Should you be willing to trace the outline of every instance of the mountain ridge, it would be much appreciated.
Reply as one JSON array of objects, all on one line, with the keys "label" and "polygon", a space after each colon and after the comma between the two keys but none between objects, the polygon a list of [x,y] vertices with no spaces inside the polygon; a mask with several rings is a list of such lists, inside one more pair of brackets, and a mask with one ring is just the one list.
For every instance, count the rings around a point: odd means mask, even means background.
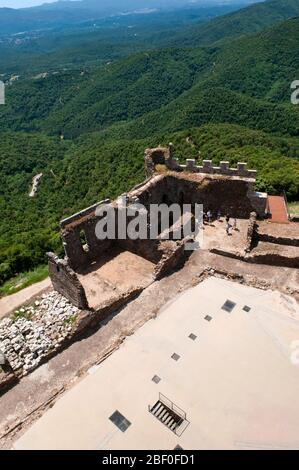
[{"label": "mountain ridge", "polygon": [[220,41],[231,39],[238,36],[255,33],[273,25],[299,15],[299,0],[267,0],[246,7],[236,11],[211,20],[208,24],[197,27],[191,27],[179,35],[172,44],[179,42],[181,46],[194,47],[199,45],[216,43]]}]

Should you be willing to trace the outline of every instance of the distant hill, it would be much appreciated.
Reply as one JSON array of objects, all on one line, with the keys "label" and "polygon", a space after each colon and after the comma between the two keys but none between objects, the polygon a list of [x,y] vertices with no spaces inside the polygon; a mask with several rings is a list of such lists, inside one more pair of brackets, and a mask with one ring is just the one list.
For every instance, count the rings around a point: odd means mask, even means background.
[{"label": "distant hill", "polygon": [[125,13],[129,11],[140,10],[146,11],[152,9],[178,9],[190,6],[194,6],[209,7],[217,5],[228,4],[235,4],[244,5],[264,0],[227,0],[224,2],[221,0],[79,0],[75,1],[71,0],[58,0],[52,3],[47,3],[46,0],[43,4],[37,7],[31,8],[31,10],[53,10],[57,11],[62,10],[66,11],[73,10],[87,10],[98,13],[105,14],[117,14],[121,12]]},{"label": "distant hill", "polygon": [[195,47],[200,45],[209,44],[252,33],[258,32],[270,26],[299,15],[299,0],[267,0],[267,1],[255,4],[212,20],[208,23],[204,25],[194,26],[190,27],[180,34],[172,41],[172,45],[176,45],[191,47]]},{"label": "distant hill", "polygon": [[218,7],[224,11],[231,11],[240,8],[244,3],[249,3],[251,0],[233,0],[227,4],[217,0],[212,0],[200,1],[198,4],[187,0],[84,0],[80,1],[60,1],[52,3],[46,3],[37,7],[18,9],[4,8],[0,8],[0,36],[35,30],[61,28],[78,25],[88,21],[93,22],[100,19],[111,16],[126,16],[126,14],[139,13],[145,15],[156,11],[162,11],[189,8],[190,10],[199,8],[206,11]]},{"label": "distant hill", "polygon": [[[127,15],[115,16],[89,21],[83,21],[80,16],[80,23],[64,24],[48,30],[39,30],[0,38],[0,73],[8,73],[21,75],[41,72],[84,65],[100,66],[104,61],[111,61],[141,50],[152,49],[164,44],[189,25],[202,23],[210,20],[215,17],[236,9],[236,5],[218,5],[207,7],[195,7],[176,10],[166,10],[143,14],[132,13]],[[72,22],[72,16],[64,16]]]},{"label": "distant hill", "polygon": [[[77,2],[63,1],[34,8],[17,10],[7,9],[0,9],[0,71],[14,74],[35,73],[66,67],[72,67],[80,65],[100,65],[104,62],[119,59],[137,51],[162,47],[196,47],[215,43],[257,32],[295,16],[299,16],[299,0],[267,0],[242,9],[240,3],[219,4],[217,0],[213,4],[200,2],[199,6],[195,4],[188,8],[154,11],[149,14],[131,13],[127,15],[101,17],[90,10],[83,10],[83,5],[90,5],[89,1]],[[11,28],[11,32],[34,30],[29,33],[18,34],[1,40],[1,36]]]},{"label": "distant hill", "polygon": [[130,135],[144,137],[163,129],[173,131],[208,122],[229,122],[267,131],[293,135],[299,135],[299,110],[290,104],[290,84],[299,74],[298,44],[299,40],[299,17],[280,24],[263,32],[233,40],[218,46],[189,49],[159,49],[155,51],[141,53],[93,71],[68,71],[46,77],[22,81],[7,89],[7,105],[0,112],[0,123],[3,129],[44,131],[50,134],[63,134],[70,139],[88,132],[105,129],[117,123],[121,132],[123,126],[130,128]]}]

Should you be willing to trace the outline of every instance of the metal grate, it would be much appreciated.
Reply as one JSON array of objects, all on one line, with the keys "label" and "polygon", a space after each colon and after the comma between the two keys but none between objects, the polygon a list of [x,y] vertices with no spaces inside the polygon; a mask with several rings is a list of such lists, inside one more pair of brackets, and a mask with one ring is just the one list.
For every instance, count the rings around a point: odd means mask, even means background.
[{"label": "metal grate", "polygon": [[230,300],[226,300],[226,301],[222,307],[222,309],[229,313],[231,313],[234,308],[236,305],[236,303]]},{"label": "metal grate", "polygon": [[180,356],[176,353],[174,353],[171,357],[173,360],[178,361],[180,358]]},{"label": "metal grate", "polygon": [[118,428],[119,429],[123,432],[125,432],[131,424],[120,412],[116,410],[109,418]]},{"label": "metal grate", "polygon": [[212,319],[213,318],[209,315],[208,315],[204,317],[205,320],[210,322]]},{"label": "metal grate", "polygon": [[156,384],[158,384],[161,380],[161,378],[159,376],[155,375],[154,375],[152,379],[152,381]]},{"label": "metal grate", "polygon": [[191,333],[189,336],[190,339],[194,341],[198,338],[197,337],[195,334]]}]

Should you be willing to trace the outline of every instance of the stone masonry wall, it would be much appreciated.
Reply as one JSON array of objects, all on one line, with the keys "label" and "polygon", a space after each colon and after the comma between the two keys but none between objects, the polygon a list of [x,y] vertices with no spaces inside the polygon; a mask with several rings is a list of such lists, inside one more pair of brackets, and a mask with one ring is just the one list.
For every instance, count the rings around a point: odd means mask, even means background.
[{"label": "stone masonry wall", "polygon": [[251,182],[245,179],[230,179],[226,177],[212,178],[206,177],[199,181],[192,179],[185,178],[181,175],[170,174],[158,179],[154,187],[150,187],[139,195],[139,201],[147,207],[152,203],[160,204],[164,202],[169,205],[173,203],[186,204],[202,204],[204,211],[210,210],[216,214],[219,209],[223,215],[228,214],[235,217],[242,218],[248,218],[255,209],[248,195],[251,191]]},{"label": "stone masonry wall", "polygon": [[66,260],[61,260],[56,257],[53,253],[48,253],[49,274],[51,278],[52,283],[55,290],[60,293],[79,309],[89,309],[88,303],[84,289],[78,278],[76,274],[69,266]]},{"label": "stone masonry wall", "polygon": [[[70,266],[73,270],[78,271],[87,267],[91,263],[98,260],[111,246],[112,242],[109,240],[99,240],[96,236],[96,225],[99,219],[94,217],[84,221],[72,228],[67,228],[63,230],[61,235],[63,242],[66,255]],[[85,246],[82,244],[81,237],[82,232],[86,239],[87,243]]]},{"label": "stone masonry wall", "polygon": [[195,159],[187,159],[185,165],[180,164],[177,159],[173,159],[173,148],[171,143],[168,148],[164,147],[160,147],[153,149],[145,149],[145,167],[147,176],[153,175],[155,171],[155,165],[159,164],[166,165],[167,168],[171,170],[181,172],[183,171],[195,173],[213,174],[242,177],[256,179],[256,170],[248,170],[246,163],[240,162],[237,164],[237,168],[230,168],[228,161],[221,161],[219,166],[213,166],[212,161],[210,160],[203,160],[203,165],[201,166],[196,165]]}]

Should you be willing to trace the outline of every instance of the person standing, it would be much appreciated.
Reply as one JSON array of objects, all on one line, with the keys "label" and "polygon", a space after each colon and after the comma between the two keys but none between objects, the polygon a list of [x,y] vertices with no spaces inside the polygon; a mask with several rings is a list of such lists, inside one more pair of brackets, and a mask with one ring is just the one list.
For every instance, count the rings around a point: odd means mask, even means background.
[{"label": "person standing", "polygon": [[226,231],[227,235],[230,235],[230,227],[231,229],[230,220],[230,216],[228,215],[227,214],[225,218],[226,222]]}]

